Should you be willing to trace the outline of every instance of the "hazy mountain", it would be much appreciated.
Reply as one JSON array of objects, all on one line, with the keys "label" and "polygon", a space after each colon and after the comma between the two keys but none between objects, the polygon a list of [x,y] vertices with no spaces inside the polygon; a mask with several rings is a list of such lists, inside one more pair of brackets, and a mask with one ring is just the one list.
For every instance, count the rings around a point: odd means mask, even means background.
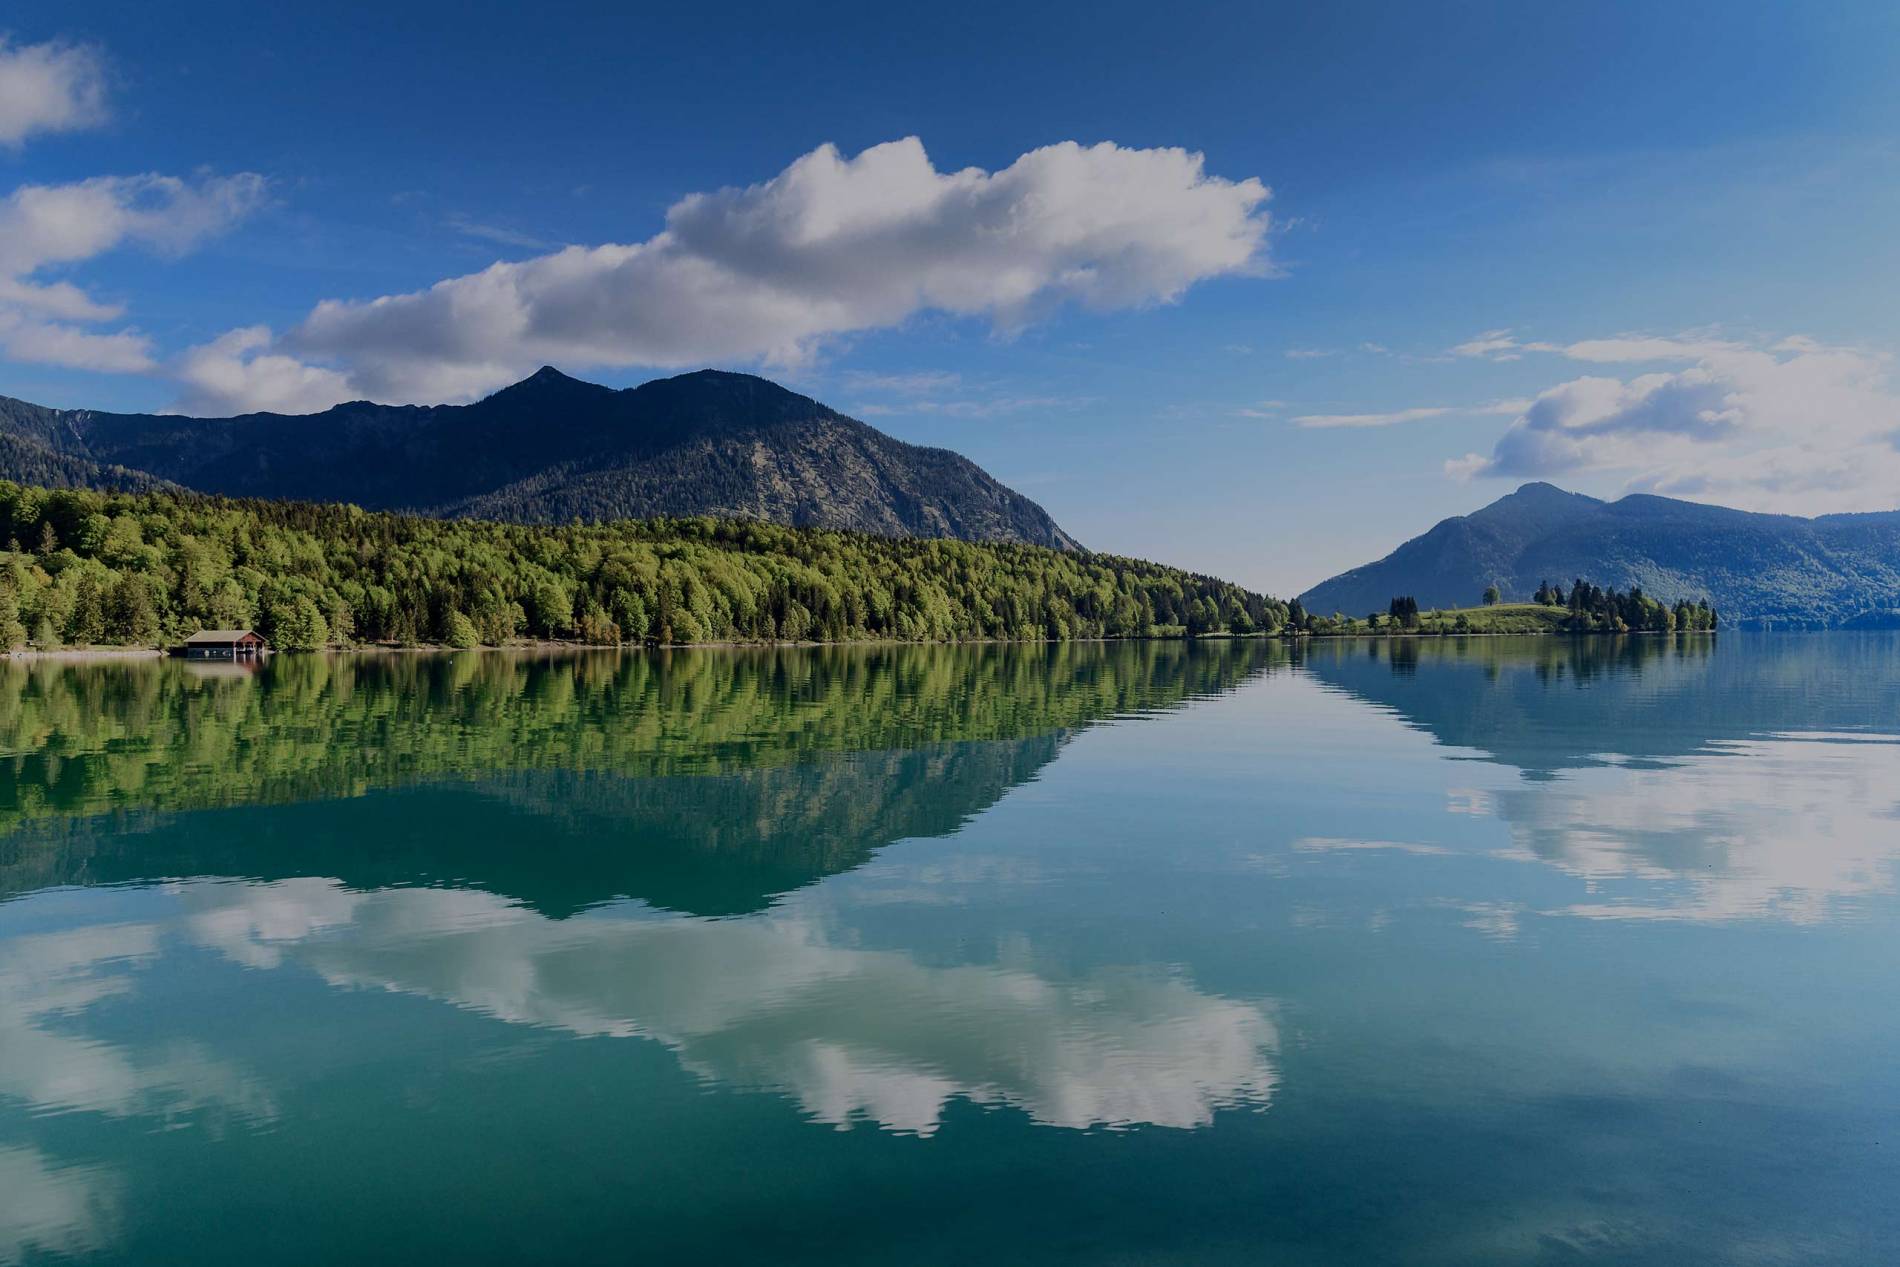
[{"label": "hazy mountain", "polygon": [[144,480],[226,495],[354,503],[368,508],[536,522],[709,514],[896,535],[1022,542],[1068,549],[1077,545],[1041,508],[952,451],[909,445],[759,377],[708,370],[616,391],[546,369],[471,405],[422,407],[350,402],[314,415],[255,414],[217,419],[50,409],[0,397],[0,475],[22,480],[119,489]]},{"label": "hazy mountain", "polygon": [[1508,600],[1528,600],[1544,579],[1567,584],[1576,577],[1621,589],[1636,586],[1664,601],[1709,599],[1731,624],[1880,625],[1900,622],[1900,511],[1810,518],[1753,513],[1648,495],[1631,495],[1611,503],[1534,482],[1470,515],[1447,519],[1379,560],[1327,580],[1300,596],[1310,611],[1359,615],[1384,610],[1393,595],[1410,594],[1427,607],[1474,606],[1487,586],[1496,583]]}]

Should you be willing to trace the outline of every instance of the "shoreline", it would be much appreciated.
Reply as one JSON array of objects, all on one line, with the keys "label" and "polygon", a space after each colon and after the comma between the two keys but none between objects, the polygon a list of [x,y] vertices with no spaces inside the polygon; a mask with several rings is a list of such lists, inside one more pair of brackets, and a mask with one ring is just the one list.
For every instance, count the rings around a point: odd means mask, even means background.
[{"label": "shoreline", "polygon": [[[591,643],[548,640],[456,648],[445,644],[331,646],[310,652],[265,651],[265,656],[316,654],[343,656],[476,653],[489,652],[536,653],[618,651],[760,650],[911,646],[1053,646],[1067,643],[1103,645],[1114,643],[1272,641],[1287,644],[1311,643],[1498,638],[1585,638],[1666,636],[1713,637],[1723,630],[1659,630],[1591,631],[1549,629],[1530,631],[1385,631],[1354,633],[1227,634],[1068,639],[970,639],[945,642],[921,642],[899,639],[716,641],[689,643]],[[81,663],[123,660],[170,659],[205,665],[247,663],[214,657],[195,659],[174,655],[169,648],[110,646],[48,649],[19,648],[4,653],[5,660],[22,663]]]}]

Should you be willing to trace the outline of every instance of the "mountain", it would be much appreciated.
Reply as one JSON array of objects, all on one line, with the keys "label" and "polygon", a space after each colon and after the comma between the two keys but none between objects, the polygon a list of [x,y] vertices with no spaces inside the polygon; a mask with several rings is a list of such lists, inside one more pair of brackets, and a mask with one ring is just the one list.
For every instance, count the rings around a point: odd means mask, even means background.
[{"label": "mountain", "polygon": [[1630,495],[1611,503],[1533,482],[1472,514],[1448,519],[1379,560],[1329,579],[1300,596],[1309,611],[1358,615],[1385,609],[1393,595],[1413,595],[1425,607],[1471,606],[1491,583],[1498,585],[1507,601],[1529,599],[1544,579],[1567,584],[1576,577],[1620,589],[1636,586],[1664,601],[1708,599],[1731,625],[1866,626],[1900,624],[1900,511],[1807,518],[1761,514],[1649,495]]},{"label": "mountain", "polygon": [[742,517],[895,536],[943,537],[1079,548],[1043,509],[952,451],[909,445],[760,377],[706,370],[616,391],[547,369],[469,406],[393,406],[353,401],[314,415],[253,414],[218,419],[53,409],[0,397],[0,475],[27,482],[131,491],[166,485],[231,496],[346,503],[432,515],[538,522],[700,515]]}]

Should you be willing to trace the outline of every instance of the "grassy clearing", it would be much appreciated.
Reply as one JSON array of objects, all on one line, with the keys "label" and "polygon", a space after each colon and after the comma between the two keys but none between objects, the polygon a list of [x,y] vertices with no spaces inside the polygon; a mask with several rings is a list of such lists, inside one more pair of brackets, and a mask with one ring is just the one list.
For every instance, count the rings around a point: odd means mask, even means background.
[{"label": "grassy clearing", "polygon": [[1568,609],[1531,603],[1518,603],[1421,612],[1420,632],[1431,633],[1532,634],[1555,632],[1569,614]]}]

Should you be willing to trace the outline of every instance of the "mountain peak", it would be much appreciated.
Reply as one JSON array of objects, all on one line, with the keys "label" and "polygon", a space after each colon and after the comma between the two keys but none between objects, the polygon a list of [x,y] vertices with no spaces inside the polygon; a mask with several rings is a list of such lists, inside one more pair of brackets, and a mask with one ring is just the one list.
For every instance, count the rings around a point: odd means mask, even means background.
[{"label": "mountain peak", "polygon": [[1527,501],[1559,502],[1596,505],[1601,503],[1599,499],[1566,490],[1546,481],[1533,481],[1520,485],[1514,492],[1499,500],[1521,499]]},{"label": "mountain peak", "polygon": [[471,405],[389,406],[358,402],[313,415],[257,420],[90,414],[82,418],[0,399],[0,477],[119,488],[140,479],[224,495],[353,503],[374,509],[531,522],[698,516],[736,517],[888,535],[1014,541],[1065,549],[1076,545],[1040,507],[949,450],[913,447],[760,376],[708,368],[622,390],[576,379],[549,365]]},{"label": "mountain peak", "polygon": [[612,395],[612,389],[572,377],[552,367],[544,365],[532,375],[496,391],[484,399],[484,403],[499,401],[518,403],[524,400],[544,400],[555,399],[567,401],[599,395]]},{"label": "mountain peak", "polygon": [[1546,527],[1601,510],[1606,504],[1599,499],[1565,490],[1542,481],[1527,483],[1464,517],[1466,521],[1478,524],[1509,525],[1516,531],[1525,531],[1534,526]]}]

